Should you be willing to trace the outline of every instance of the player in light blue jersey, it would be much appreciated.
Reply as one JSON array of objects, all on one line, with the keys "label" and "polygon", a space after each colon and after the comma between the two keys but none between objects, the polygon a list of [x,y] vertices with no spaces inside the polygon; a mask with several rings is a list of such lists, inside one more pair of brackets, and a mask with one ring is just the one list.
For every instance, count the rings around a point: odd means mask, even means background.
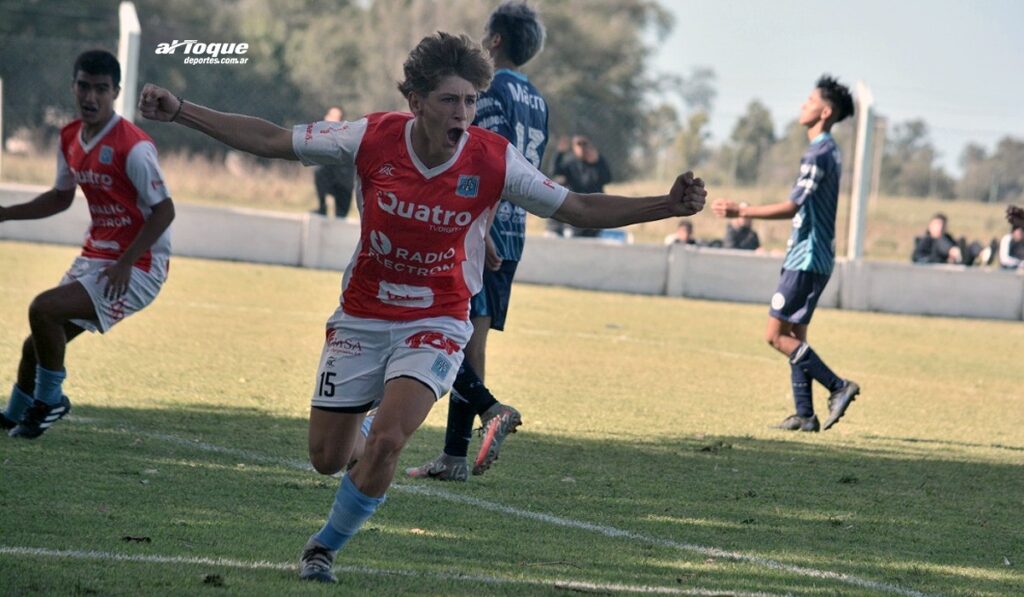
[{"label": "player in light blue jersey", "polygon": [[[483,425],[482,441],[472,468],[473,475],[483,474],[496,460],[504,439],[523,422],[518,410],[496,401],[484,384],[486,340],[490,329],[503,330],[510,298],[511,286],[525,243],[526,210],[503,199],[495,211],[487,240],[487,250],[482,291],[472,298],[470,315],[474,330],[465,352],[466,357],[451,394],[444,451],[436,458],[422,466],[406,470],[408,476],[441,480],[466,481],[469,473],[468,452],[474,419],[479,414]],[[541,51],[545,36],[545,30],[535,10],[522,1],[509,1],[498,6],[489,17],[483,42],[494,63],[495,75],[490,87],[477,100],[477,114],[474,124],[504,136],[538,169],[547,143],[548,113],[546,101],[519,68]]]},{"label": "player in light blue jersey", "polygon": [[[827,430],[839,420],[860,391],[858,383],[837,377],[807,343],[808,327],[817,303],[830,277],[834,264],[835,226],[841,169],[840,151],[830,133],[832,126],[853,114],[854,106],[849,89],[830,76],[822,76],[801,109],[799,123],[806,127],[810,144],[801,159],[799,175],[788,200],[770,205],[747,206],[725,198],[713,201],[712,210],[721,217],[743,217],[765,219],[792,219],[793,230],[789,241],[778,288],[771,300],[770,316],[765,338],[770,345],[788,357],[791,367],[791,376],[796,412],[775,427],[782,429],[816,432],[821,428]],[[822,427],[814,413],[811,386],[812,378],[829,389],[829,415]]]}]

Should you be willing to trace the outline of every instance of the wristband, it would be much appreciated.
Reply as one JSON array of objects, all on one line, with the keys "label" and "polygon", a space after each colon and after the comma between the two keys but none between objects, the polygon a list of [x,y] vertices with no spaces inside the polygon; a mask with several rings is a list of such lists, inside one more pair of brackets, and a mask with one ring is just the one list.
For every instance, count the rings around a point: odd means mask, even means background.
[{"label": "wristband", "polygon": [[179,102],[179,106],[177,110],[168,122],[175,122],[182,110],[184,104],[184,100],[180,96],[176,96]]}]

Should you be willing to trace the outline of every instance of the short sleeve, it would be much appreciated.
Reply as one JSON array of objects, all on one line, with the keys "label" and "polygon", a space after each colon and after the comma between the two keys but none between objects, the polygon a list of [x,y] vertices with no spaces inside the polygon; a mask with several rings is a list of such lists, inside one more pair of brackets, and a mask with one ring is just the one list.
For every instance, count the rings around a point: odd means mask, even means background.
[{"label": "short sleeve", "polygon": [[506,150],[506,170],[505,185],[502,198],[515,204],[540,217],[550,217],[560,208],[568,193],[568,189],[550,180],[529,162],[513,145],[509,144]]},{"label": "short sleeve", "polygon": [[133,146],[126,159],[126,172],[133,185],[136,189],[141,200],[145,205],[153,206],[167,199],[170,195],[164,180],[164,177],[159,165],[155,145],[149,141],[140,141]]},{"label": "short sleeve", "polygon": [[293,128],[293,149],[295,154],[304,165],[325,165],[354,164],[356,154],[368,124],[367,118],[348,122],[322,121],[308,124],[298,125]]},{"label": "short sleeve", "polygon": [[57,152],[57,168],[54,188],[61,191],[74,189],[76,185],[74,177],[67,163],[62,150],[59,146]]}]

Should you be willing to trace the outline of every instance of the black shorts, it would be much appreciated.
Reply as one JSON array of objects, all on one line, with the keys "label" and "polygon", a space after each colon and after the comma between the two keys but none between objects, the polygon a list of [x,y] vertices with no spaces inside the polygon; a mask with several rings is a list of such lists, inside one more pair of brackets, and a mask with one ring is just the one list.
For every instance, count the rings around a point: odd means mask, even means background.
[{"label": "black shorts", "polygon": [[471,299],[470,318],[483,317],[491,317],[490,329],[503,331],[510,300],[511,287],[517,266],[519,261],[504,260],[498,271],[492,271],[485,268],[483,275],[483,289]]},{"label": "black shorts", "polygon": [[830,274],[822,274],[813,272],[782,269],[779,284],[775,293],[772,297],[769,313],[774,318],[796,324],[808,324],[811,320],[818,301],[830,278]]}]

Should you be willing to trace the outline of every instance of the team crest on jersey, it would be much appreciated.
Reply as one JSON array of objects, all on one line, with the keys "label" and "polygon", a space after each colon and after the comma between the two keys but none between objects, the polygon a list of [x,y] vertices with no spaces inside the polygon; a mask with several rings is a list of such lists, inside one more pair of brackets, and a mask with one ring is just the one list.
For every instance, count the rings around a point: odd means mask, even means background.
[{"label": "team crest on jersey", "polygon": [[461,197],[470,198],[474,198],[478,196],[479,186],[479,176],[473,175],[460,175],[456,189],[456,195]]},{"label": "team crest on jersey", "polygon": [[112,164],[114,155],[114,151],[111,146],[103,145],[100,149],[99,160],[101,164],[105,164],[107,165]]}]

